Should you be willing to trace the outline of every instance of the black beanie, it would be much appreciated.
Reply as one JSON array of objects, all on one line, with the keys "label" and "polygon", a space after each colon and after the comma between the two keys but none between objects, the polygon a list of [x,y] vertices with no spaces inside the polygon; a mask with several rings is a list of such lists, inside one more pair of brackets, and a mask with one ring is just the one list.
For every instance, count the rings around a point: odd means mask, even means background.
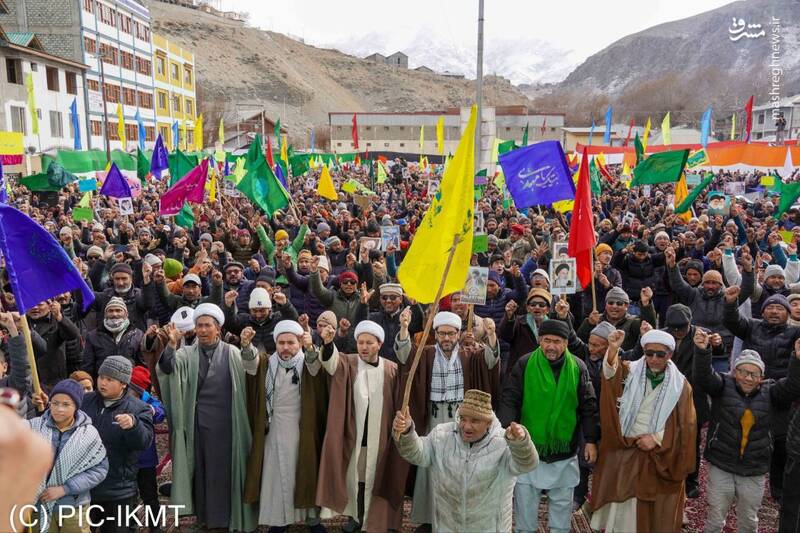
[{"label": "black beanie", "polygon": [[556,319],[547,319],[538,328],[539,337],[546,335],[553,335],[568,339],[570,331],[567,323]]}]

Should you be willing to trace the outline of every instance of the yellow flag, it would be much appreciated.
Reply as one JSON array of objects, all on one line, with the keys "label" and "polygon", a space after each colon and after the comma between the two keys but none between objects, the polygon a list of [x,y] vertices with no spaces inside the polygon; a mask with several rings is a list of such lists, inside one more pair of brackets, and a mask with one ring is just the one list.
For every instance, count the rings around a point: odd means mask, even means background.
[{"label": "yellow flag", "polygon": [[195,122],[195,129],[194,133],[195,145],[195,150],[202,151],[204,147],[203,128],[203,114],[201,113],[197,118]]},{"label": "yellow flag", "polygon": [[216,203],[217,185],[217,175],[216,171],[212,171],[212,176],[210,181],[207,181],[207,183],[210,183],[209,198],[209,203]]},{"label": "yellow flag", "polygon": [[317,195],[332,201],[336,201],[338,198],[333,181],[329,172],[327,165],[324,165],[320,175],[317,190],[316,189]]},{"label": "yellow flag", "polygon": [[631,171],[629,166],[625,160],[623,163],[623,168],[621,174],[623,176],[631,176]]},{"label": "yellow flag", "polygon": [[431,203],[420,224],[409,249],[398,271],[398,278],[407,296],[421,303],[430,303],[434,301],[438,289],[444,277],[444,270],[455,239],[458,238],[450,269],[444,282],[442,295],[446,295],[463,289],[472,255],[474,187],[474,141],[476,122],[476,106],[472,106],[471,115],[454,156],[443,176],[438,193],[432,197]]},{"label": "yellow flag", "polygon": [[663,145],[671,145],[671,133],[670,118],[670,114],[668,111],[662,122],[661,129],[662,127],[662,135]]},{"label": "yellow flag", "polygon": [[309,162],[309,168],[311,169],[315,169],[317,168],[317,164],[316,159],[313,155],[309,158],[308,164]]},{"label": "yellow flag", "polygon": [[[685,177],[685,174],[681,174],[681,177],[678,182],[675,189],[675,194],[673,204],[676,207],[680,205],[688,196],[688,190]],[[677,215],[687,223],[691,220],[692,216],[691,209],[685,212]]]},{"label": "yellow flag", "polygon": [[37,135],[39,134],[39,124],[34,91],[33,72],[28,72],[25,78],[25,84],[27,91],[27,95],[28,111],[31,116],[32,126],[32,134]]},{"label": "yellow flag", "polygon": [[649,116],[646,122],[645,128],[641,142],[642,144],[643,150],[646,150],[650,131],[651,129],[651,120]]},{"label": "yellow flag", "polygon": [[117,111],[117,117],[118,121],[117,130],[118,136],[121,142],[123,151],[127,151],[126,142],[126,138],[124,118],[122,104],[118,102]]},{"label": "yellow flag", "polygon": [[420,131],[419,146],[420,153],[423,153],[424,141],[424,125],[420,127]]},{"label": "yellow flag", "polygon": [[91,207],[92,192],[85,192],[78,204],[78,207],[81,207],[86,208]]},{"label": "yellow flag", "polygon": [[225,142],[224,120],[225,119],[221,118],[220,118],[219,124],[218,135],[219,143],[224,144]]},{"label": "yellow flag", "polygon": [[246,157],[239,157],[236,161],[235,165],[228,179],[229,179],[238,185],[242,178],[246,175],[247,171],[245,168]]},{"label": "yellow flag", "polygon": [[382,184],[386,182],[387,176],[383,163],[379,160],[376,162],[377,166],[377,177],[376,184]]},{"label": "yellow flag", "polygon": [[443,155],[444,153],[444,122],[445,120],[443,116],[438,118],[436,130],[438,154]]},{"label": "yellow flag", "polygon": [[288,147],[287,149],[288,144],[286,135],[282,135],[283,139],[282,140],[280,149],[281,149],[280,157],[283,162],[287,165],[288,165]]},{"label": "yellow flag", "polygon": [[735,112],[732,116],[732,122],[730,136],[730,140],[735,140],[736,134],[736,116]]}]

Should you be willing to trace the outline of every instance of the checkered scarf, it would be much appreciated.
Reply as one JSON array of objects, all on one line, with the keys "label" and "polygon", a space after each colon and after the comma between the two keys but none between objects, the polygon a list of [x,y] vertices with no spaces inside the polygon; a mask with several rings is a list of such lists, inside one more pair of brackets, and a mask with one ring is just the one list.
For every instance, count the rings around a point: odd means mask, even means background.
[{"label": "checkered scarf", "polygon": [[438,344],[435,345],[435,355],[432,372],[430,401],[435,402],[460,403],[464,397],[464,385],[463,374],[459,355],[458,354],[459,346],[456,345],[449,360],[445,356]]},{"label": "checkered scarf", "polygon": [[273,402],[274,388],[279,367],[287,371],[292,371],[294,380],[299,386],[304,360],[304,353],[301,349],[296,356],[290,359],[285,361],[279,357],[277,351],[272,354],[269,359],[266,381],[266,410],[267,420],[270,421],[273,413]]}]

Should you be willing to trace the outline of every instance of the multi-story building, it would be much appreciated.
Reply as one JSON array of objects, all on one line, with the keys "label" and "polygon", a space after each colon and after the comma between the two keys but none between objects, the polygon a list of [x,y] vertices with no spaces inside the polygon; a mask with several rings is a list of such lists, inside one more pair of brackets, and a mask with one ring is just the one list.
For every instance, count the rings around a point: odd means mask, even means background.
[{"label": "multi-story building", "polygon": [[796,139],[800,130],[800,109],[795,113],[795,109],[800,103],[800,95],[793,95],[753,107],[753,116],[752,139],[762,141],[775,141],[777,133],[776,121],[779,114],[783,114],[786,124],[784,132],[784,140],[792,139]]},{"label": "multi-story building", "polygon": [[[195,146],[195,123],[197,115],[196,104],[194,54],[169,41],[164,37],[153,34],[153,60],[155,80],[155,101],[157,124],[157,130],[162,136],[168,148],[174,149],[176,139],[173,138],[173,125],[177,123],[181,150],[189,150],[202,149],[203,147]],[[183,138],[184,125],[186,134]]]},{"label": "multi-story building", "polygon": [[[152,147],[155,137],[154,77],[152,64],[153,52],[151,37],[149,9],[138,0],[3,0],[7,13],[0,12],[0,24],[8,31],[36,33],[46,52],[88,65],[82,89],[88,112],[89,124],[88,147],[104,148],[106,130],[111,149],[122,148],[118,135],[117,104],[122,103],[128,151],[134,149],[138,140],[137,111],[145,127],[146,147]],[[107,123],[104,128],[104,110],[107,115]]]},{"label": "multi-story building", "polygon": [[[469,115],[469,107],[448,109],[444,111],[398,113],[357,113],[359,151],[417,154],[437,154],[436,126],[440,117],[444,117],[445,154],[455,153],[459,141]],[[527,126],[529,143],[547,139],[559,139],[564,122],[564,114],[532,112],[525,106],[510,106],[484,107],[482,111],[482,156],[482,164],[493,171],[494,165],[490,160],[494,139],[511,140],[520,143]],[[352,124],[353,112],[331,112],[329,116],[331,139],[331,150],[337,152],[351,152],[357,150],[352,141]],[[423,145],[420,149],[420,131],[424,127]]]},{"label": "multi-story building", "polygon": [[[0,26],[0,54],[4,67],[4,75],[0,75],[0,93],[2,100],[0,107],[0,130],[21,132],[24,137],[23,145],[27,151],[39,152],[62,148],[73,148],[76,133],[71,115],[71,106],[75,100],[79,122],[78,131],[84,148],[86,144],[86,126],[83,90],[83,78],[87,65],[48,54],[34,33],[6,32]],[[33,120],[28,105],[28,93],[25,81],[29,74],[31,75],[38,127],[38,134],[33,133]]]}]

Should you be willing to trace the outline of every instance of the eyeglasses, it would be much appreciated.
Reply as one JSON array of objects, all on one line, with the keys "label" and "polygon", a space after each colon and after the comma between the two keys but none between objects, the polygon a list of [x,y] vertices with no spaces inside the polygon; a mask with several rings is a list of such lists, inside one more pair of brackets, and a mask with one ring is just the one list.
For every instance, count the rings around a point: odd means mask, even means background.
[{"label": "eyeglasses", "polygon": [[74,404],[70,402],[63,402],[51,401],[50,404],[51,410],[52,408],[61,409],[65,409],[73,407]]},{"label": "eyeglasses", "polygon": [[534,301],[530,301],[526,303],[528,307],[532,307],[545,308],[549,307],[549,306],[546,302]]},{"label": "eyeglasses", "polygon": [[606,301],[606,305],[615,306],[620,306],[620,307],[628,305],[626,302],[620,301],[612,300],[610,301]]},{"label": "eyeglasses", "polygon": [[750,378],[756,380],[761,379],[761,372],[755,372],[749,371],[739,368],[735,368],[737,375],[743,378]]},{"label": "eyeglasses", "polygon": [[667,356],[669,352],[665,351],[657,350],[644,350],[644,356],[647,357],[652,357],[663,358],[667,357]]},{"label": "eyeglasses", "polygon": [[380,298],[381,300],[388,301],[393,301],[399,299],[399,296],[395,295],[381,295]]},{"label": "eyeglasses", "polygon": [[454,338],[458,336],[459,332],[458,331],[448,332],[436,330],[436,335],[437,337],[450,338]]},{"label": "eyeglasses", "polygon": [[351,280],[347,279],[349,280],[342,280],[341,283],[343,285],[356,285],[356,281]]}]

